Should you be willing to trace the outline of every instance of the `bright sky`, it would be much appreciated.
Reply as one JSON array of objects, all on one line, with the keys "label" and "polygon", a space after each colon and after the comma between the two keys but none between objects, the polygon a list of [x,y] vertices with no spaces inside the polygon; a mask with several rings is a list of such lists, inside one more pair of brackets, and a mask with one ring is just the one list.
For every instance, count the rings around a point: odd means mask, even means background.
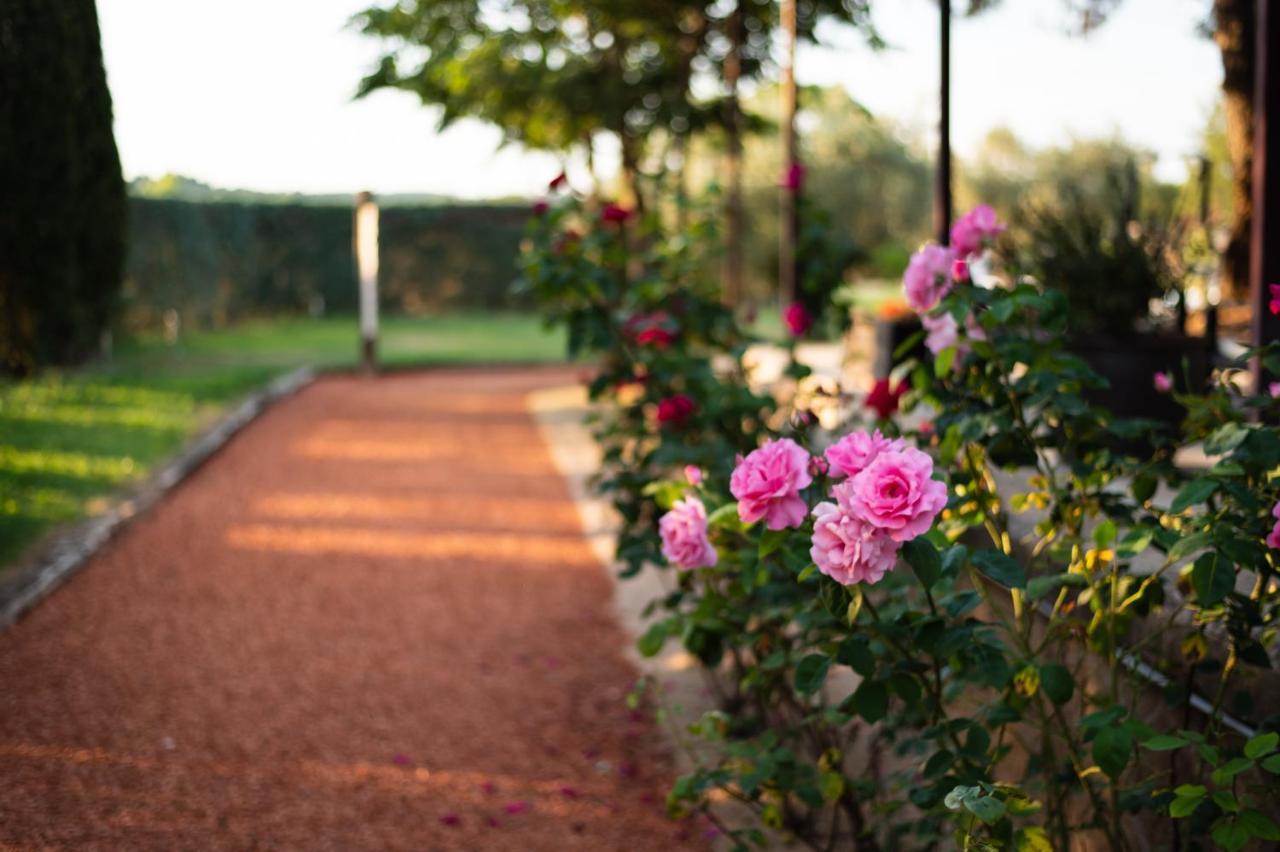
[{"label": "bright sky", "polygon": [[[349,17],[369,2],[339,0],[98,0],[108,77],[115,105],[117,139],[128,178],[176,172],[221,187],[280,192],[431,192],[473,198],[539,193],[559,168],[554,156],[498,147],[498,131],[469,121],[437,133],[432,113],[409,94],[382,91],[360,102],[350,98],[360,78],[378,56],[378,45],[345,27]],[[953,32],[953,139],[961,155],[972,150],[991,126],[1007,125],[1026,141],[1040,145],[1117,132],[1159,154],[1161,175],[1181,178],[1222,79],[1214,44],[1196,35],[1193,25],[1209,4],[1204,0],[1128,0],[1104,29],[1086,40],[1065,36],[1062,0],[1006,0],[1004,7],[975,20],[958,19]],[[854,33],[829,31],[829,47],[801,51],[797,72],[802,83],[840,83],[874,112],[925,130],[936,120],[937,37],[935,0],[878,0],[875,18],[893,49],[873,54]]]}]

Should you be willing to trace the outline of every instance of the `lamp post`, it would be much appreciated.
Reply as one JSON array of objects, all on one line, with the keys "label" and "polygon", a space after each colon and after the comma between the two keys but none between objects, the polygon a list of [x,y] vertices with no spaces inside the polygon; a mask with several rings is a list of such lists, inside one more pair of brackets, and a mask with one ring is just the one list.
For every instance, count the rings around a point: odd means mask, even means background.
[{"label": "lamp post", "polygon": [[939,0],[940,16],[940,105],[939,134],[935,180],[933,215],[937,242],[941,245],[949,245],[953,211],[952,192],[952,162],[950,132],[950,54],[951,0]]},{"label": "lamp post", "polygon": [[356,195],[355,204],[353,238],[358,278],[361,346],[361,363],[366,373],[375,373],[377,368],[378,300],[377,284],[379,261],[378,241],[379,209],[371,193],[366,191]]}]

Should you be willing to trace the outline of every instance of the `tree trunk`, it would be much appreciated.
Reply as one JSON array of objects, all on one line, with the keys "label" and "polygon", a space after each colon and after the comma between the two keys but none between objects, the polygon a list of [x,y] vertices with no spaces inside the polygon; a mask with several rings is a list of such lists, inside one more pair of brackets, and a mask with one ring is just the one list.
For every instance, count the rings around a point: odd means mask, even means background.
[{"label": "tree trunk", "polygon": [[1232,167],[1233,207],[1233,223],[1229,241],[1222,258],[1222,279],[1225,292],[1235,299],[1244,298],[1248,292],[1250,245],[1253,213],[1252,196],[1256,15],[1255,0],[1213,0],[1214,39],[1222,54],[1224,75],[1223,88],[1227,143]]},{"label": "tree trunk", "polygon": [[742,146],[741,109],[739,101],[739,81],[741,74],[741,50],[744,37],[743,15],[740,0],[728,20],[728,31],[731,47],[725,59],[723,71],[727,94],[725,105],[725,127],[727,142],[725,169],[725,253],[723,275],[723,300],[731,307],[735,307],[741,298],[742,280]]}]

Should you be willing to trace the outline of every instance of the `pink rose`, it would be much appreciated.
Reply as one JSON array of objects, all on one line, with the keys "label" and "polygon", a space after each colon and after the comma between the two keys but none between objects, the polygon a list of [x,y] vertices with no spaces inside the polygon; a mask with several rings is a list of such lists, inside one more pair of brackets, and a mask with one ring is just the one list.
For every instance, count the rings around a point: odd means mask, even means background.
[{"label": "pink rose", "polygon": [[851,480],[835,486],[834,493],[838,503],[822,502],[812,511],[815,519],[810,556],[820,571],[843,585],[878,582],[896,563],[899,544],[883,531],[868,523],[851,511],[849,501],[853,484]]},{"label": "pink rose", "polygon": [[944,313],[938,316],[925,315],[921,317],[921,323],[928,333],[925,339],[925,345],[935,356],[946,349],[957,345],[959,328],[957,322],[950,313]]},{"label": "pink rose", "polygon": [[1274,399],[1280,399],[1280,382],[1273,382],[1269,384],[1269,395]]},{"label": "pink rose", "polygon": [[677,501],[671,510],[660,518],[659,525],[663,555],[669,562],[685,570],[715,566],[718,560],[717,553],[707,537],[707,515],[703,503],[696,497],[688,496]]},{"label": "pink rose", "polygon": [[813,324],[813,317],[803,305],[797,302],[789,305],[782,316],[791,335],[798,338],[803,336],[809,331]]},{"label": "pink rose", "polygon": [[947,489],[944,483],[932,479],[933,461],[928,455],[914,448],[906,447],[882,451],[866,467],[850,480],[849,504],[851,511],[864,521],[885,532],[895,541],[902,542],[915,538],[928,530],[947,501]]},{"label": "pink rose", "polygon": [[769,530],[801,526],[808,508],[798,492],[813,481],[808,469],[809,454],[791,439],[783,438],[769,441],[740,461],[731,476],[730,491],[738,501],[738,513],[744,523],[753,523],[763,517]]},{"label": "pink rose", "polygon": [[1278,503],[1273,507],[1272,514],[1277,520],[1271,532],[1264,541],[1269,548],[1280,550],[1280,502],[1276,502]]},{"label": "pink rose", "polygon": [[1156,372],[1153,376],[1153,386],[1155,390],[1161,393],[1167,393],[1171,391],[1173,386],[1172,377],[1169,372]]},{"label": "pink rose", "polygon": [[802,187],[805,175],[807,170],[801,163],[793,163],[785,170],[779,180],[779,187],[795,192],[799,191]]},{"label": "pink rose", "polygon": [[939,300],[950,291],[954,283],[951,276],[954,256],[952,250],[929,242],[913,255],[904,274],[904,291],[907,301],[916,312],[923,313],[935,307]]},{"label": "pink rose", "polygon": [[1268,284],[1270,297],[1269,306],[1270,312],[1274,315],[1280,315],[1280,284]]},{"label": "pink rose", "polygon": [[699,486],[703,481],[704,476],[701,469],[693,465],[686,465],[683,470],[684,475],[688,483],[695,487]]},{"label": "pink rose", "polygon": [[687,395],[678,393],[673,396],[659,401],[657,409],[657,419],[660,424],[678,427],[683,425],[697,410],[697,404]]},{"label": "pink rose", "polygon": [[860,431],[847,434],[825,451],[824,455],[834,473],[848,477],[854,476],[868,466],[881,452],[892,449],[897,450],[903,449],[905,445],[901,439],[888,440],[878,429],[873,432]]},{"label": "pink rose", "polygon": [[992,240],[1005,230],[1006,226],[998,222],[997,216],[993,208],[982,203],[954,223],[951,233],[951,245],[957,255],[964,257],[978,252]]},{"label": "pink rose", "polygon": [[968,262],[962,258],[956,258],[953,264],[952,271],[952,277],[955,282],[961,282],[968,281],[970,277]]}]

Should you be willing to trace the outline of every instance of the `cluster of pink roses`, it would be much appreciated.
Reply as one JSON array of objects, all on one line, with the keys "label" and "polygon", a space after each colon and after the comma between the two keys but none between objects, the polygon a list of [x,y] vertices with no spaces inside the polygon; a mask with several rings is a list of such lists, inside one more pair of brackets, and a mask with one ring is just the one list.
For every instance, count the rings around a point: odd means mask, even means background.
[{"label": "cluster of pink roses", "polygon": [[912,257],[904,274],[904,293],[909,304],[919,315],[927,334],[925,345],[935,355],[956,346],[961,356],[965,353],[965,340],[985,340],[985,333],[972,315],[965,319],[963,339],[960,334],[961,326],[950,313],[932,314],[940,301],[959,283],[969,279],[969,260],[983,251],[1007,227],[998,221],[994,209],[987,205],[979,205],[955,223],[951,232],[951,247],[946,247],[931,243],[925,245]]},{"label": "cluster of pink roses", "polygon": [[[763,519],[770,531],[801,527],[809,510],[800,492],[812,483],[813,469],[827,469],[832,476],[843,479],[832,490],[833,501],[820,502],[812,512],[815,519],[810,554],[818,569],[842,584],[878,582],[894,565],[902,543],[926,533],[948,500],[945,484],[932,478],[933,460],[926,454],[905,444],[901,439],[889,440],[878,431],[847,434],[817,461],[790,438],[771,440],[739,461],[729,483],[742,522],[750,524]],[[679,501],[660,521],[664,557],[684,569],[716,565],[716,553],[708,538],[706,510],[700,500],[690,495]]]}]

